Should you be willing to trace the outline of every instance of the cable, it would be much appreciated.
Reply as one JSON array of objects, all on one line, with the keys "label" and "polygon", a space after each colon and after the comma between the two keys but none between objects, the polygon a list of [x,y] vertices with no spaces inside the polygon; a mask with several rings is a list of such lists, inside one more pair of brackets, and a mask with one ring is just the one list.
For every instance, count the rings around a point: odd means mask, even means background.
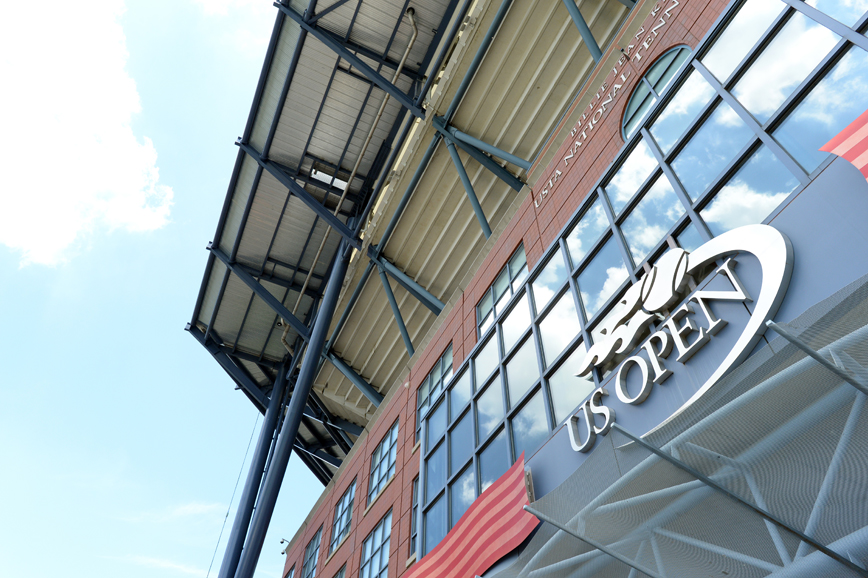
[{"label": "cable", "polygon": [[258,424],[258,420],[260,415],[258,411],[257,411],[253,429],[244,456],[235,486],[233,490],[227,510],[215,548],[206,576],[208,578],[214,562],[219,545],[231,508],[244,467],[255,432]]}]

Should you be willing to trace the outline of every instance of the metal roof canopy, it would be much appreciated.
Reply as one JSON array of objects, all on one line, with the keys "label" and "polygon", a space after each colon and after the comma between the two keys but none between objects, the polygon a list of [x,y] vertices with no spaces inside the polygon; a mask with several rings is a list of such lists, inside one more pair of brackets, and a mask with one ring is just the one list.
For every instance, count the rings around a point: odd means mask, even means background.
[{"label": "metal roof canopy", "polygon": [[[279,3],[273,32],[237,157],[189,329],[263,413],[282,368],[291,390],[341,239],[357,249],[337,309],[343,313],[332,327],[296,439],[295,454],[326,484],[404,368],[415,341],[420,344],[451,296],[461,289],[488,246],[480,224],[487,219],[495,231],[511,217],[522,176],[534,159],[600,57],[584,45],[587,35],[562,2],[552,1],[541,6],[529,0],[461,0],[440,0],[412,3],[419,32],[403,66],[400,61],[413,31],[405,14],[411,0],[338,0],[325,7],[296,0]],[[629,11],[626,0],[581,1],[576,9],[598,45],[608,46]],[[390,97],[363,156],[363,145],[386,95]],[[287,341],[296,355],[290,355],[281,341],[281,318],[288,322]],[[380,283],[366,283],[374,268],[383,272]],[[452,156],[441,140],[462,150]],[[466,200],[479,206],[475,214]]]}]

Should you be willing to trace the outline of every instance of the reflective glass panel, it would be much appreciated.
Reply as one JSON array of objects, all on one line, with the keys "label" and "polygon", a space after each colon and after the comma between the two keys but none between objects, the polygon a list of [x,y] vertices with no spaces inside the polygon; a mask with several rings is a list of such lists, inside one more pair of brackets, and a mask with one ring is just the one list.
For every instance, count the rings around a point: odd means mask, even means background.
[{"label": "reflective glass panel", "polygon": [[496,377],[487,387],[477,400],[476,404],[479,439],[481,441],[486,438],[491,431],[496,427],[504,415],[502,386],[500,378]]},{"label": "reflective glass panel", "polygon": [[587,377],[576,377],[580,366],[586,355],[584,344],[579,344],[575,351],[569,355],[563,363],[548,380],[553,408],[555,423],[560,423],[575,410],[582,401],[596,388],[590,373]]},{"label": "reflective glass panel", "polygon": [[579,320],[572,291],[568,291],[561,296],[556,304],[546,315],[539,327],[546,367],[555,359],[580,331]]},{"label": "reflective glass panel", "polygon": [[691,55],[691,50],[686,47],[681,47],[669,51],[662,57],[658,61],[647,73],[646,78],[653,86],[658,95],[662,95],[664,91],[675,75],[684,63]]},{"label": "reflective glass panel", "polygon": [[512,292],[508,290],[502,295],[495,305],[495,314],[498,315],[502,313],[510,300],[512,296]]},{"label": "reflective glass panel", "polygon": [[762,146],[731,178],[700,213],[715,236],[732,229],[748,224],[761,223],[788,195],[800,183],[772,153],[766,146]]},{"label": "reflective glass panel", "polygon": [[476,498],[476,478],[474,468],[470,465],[462,474],[459,478],[454,481],[450,488],[451,500],[451,526],[454,526],[459,520]]},{"label": "reflective glass panel", "polygon": [[446,497],[443,496],[428,510],[425,516],[425,533],[424,540],[423,555],[431,551],[445,536],[447,532],[446,515]]},{"label": "reflective glass panel", "polygon": [[477,384],[482,383],[491,373],[496,367],[499,361],[499,357],[497,349],[497,337],[495,333],[479,351],[475,359],[475,374]]},{"label": "reflective glass panel", "polygon": [[470,371],[466,371],[456,380],[451,389],[449,401],[450,403],[450,415],[454,421],[461,408],[463,408],[470,399],[472,392],[472,386],[470,376]]},{"label": "reflective glass panel", "polygon": [[812,172],[827,158],[828,153],[818,150],[868,108],[868,53],[854,46],[811,91],[797,106],[774,133],[775,138],[785,147],[808,172]]},{"label": "reflective glass panel", "polygon": [[691,252],[703,244],[703,240],[695,226],[691,223],[683,232],[677,235],[676,240],[679,246],[689,252]]},{"label": "reflective glass panel", "polygon": [[491,311],[487,316],[480,324],[480,335],[484,335],[491,326],[494,319],[494,315]]},{"label": "reflective glass panel", "polygon": [[539,389],[512,419],[512,430],[514,449],[517,458],[524,451],[526,460],[547,438],[550,430],[545,410],[543,394]]},{"label": "reflective glass panel", "polygon": [[435,451],[431,453],[425,461],[426,471],[425,470],[426,477],[425,481],[426,491],[425,496],[426,502],[431,500],[445,484],[446,480],[446,444],[441,444]]},{"label": "reflective glass panel", "polygon": [[806,3],[816,8],[834,18],[845,25],[853,26],[868,9],[868,0],[807,0]]},{"label": "reflective glass panel", "polygon": [[511,277],[512,277],[512,285],[513,291],[517,290],[521,283],[527,277],[527,268],[525,251],[522,245],[519,248],[511,258],[508,264]]},{"label": "reflective glass panel", "polygon": [[505,268],[496,279],[492,287],[494,291],[495,301],[496,301],[503,295],[508,292],[509,286],[509,282],[508,273]]},{"label": "reflective glass panel", "polygon": [[761,124],[768,120],[771,115],[799,84],[827,54],[840,38],[834,33],[800,13],[796,12],[744,74],[732,90],[733,94],[757,119]]},{"label": "reflective glass panel", "polygon": [[608,184],[605,189],[616,215],[620,212],[658,165],[648,146],[643,140],[639,140],[637,145],[629,155]]},{"label": "reflective glass panel", "polygon": [[475,448],[476,444],[474,440],[474,436],[471,412],[467,412],[451,431],[449,436],[450,442],[450,473],[456,472],[471,456]]},{"label": "reflective glass panel", "polygon": [[697,131],[672,163],[672,167],[689,195],[695,200],[727,164],[754,135],[754,134],[727,103],[721,101],[710,116]]},{"label": "reflective glass panel", "polygon": [[628,277],[628,272],[614,239],[610,238],[593,258],[589,264],[579,275],[578,284],[581,297],[587,316],[591,318]]},{"label": "reflective glass panel", "polygon": [[522,335],[529,326],[531,321],[530,311],[527,294],[525,292],[517,301],[512,309],[501,324],[504,352],[509,351]]},{"label": "reflective glass panel", "polygon": [[534,300],[537,314],[541,312],[567,280],[567,271],[563,256],[560,251],[556,251],[549,261],[545,266],[532,284]]},{"label": "reflective glass panel", "polygon": [[668,153],[677,140],[699,113],[715,94],[714,89],[705,80],[699,72],[694,70],[650,127],[649,130],[664,154]]},{"label": "reflective glass panel", "polygon": [[625,110],[624,119],[625,117],[624,133],[628,139],[634,134],[640,125],[641,121],[656,99],[651,92],[647,84],[640,82],[633,94]]},{"label": "reflective glass panel", "polygon": [[539,377],[536,348],[533,336],[531,336],[520,348],[506,366],[509,403],[510,407],[516,404]]},{"label": "reflective glass panel", "polygon": [[509,447],[505,431],[501,430],[494,438],[490,444],[481,453],[479,457],[479,462],[481,489],[483,492],[503,474],[509,469],[510,464]]},{"label": "reflective glass panel", "polygon": [[624,221],[621,228],[634,261],[636,264],[640,263],[657,244],[665,237],[669,230],[686,211],[665,175],[661,174]]},{"label": "reflective glass panel", "polygon": [[491,292],[488,290],[478,305],[478,309],[481,319],[485,317],[492,309],[493,304]]},{"label": "reflective glass panel", "polygon": [[722,82],[726,80],[738,64],[787,5],[779,0],[748,0],[729,24],[726,29],[718,38],[711,49],[700,61]]},{"label": "reflective glass panel", "polygon": [[593,245],[607,229],[609,225],[609,221],[605,213],[600,199],[596,198],[577,224],[573,228],[568,235],[566,241],[570,254],[573,267],[577,266]]},{"label": "reflective glass panel", "polygon": [[444,432],[446,428],[447,419],[446,412],[446,403],[442,402],[428,415],[427,426],[427,436],[426,451],[432,447],[437,442]]},{"label": "reflective glass panel", "polygon": [[441,358],[442,366],[442,385],[447,385],[453,374],[453,355],[451,343]]}]

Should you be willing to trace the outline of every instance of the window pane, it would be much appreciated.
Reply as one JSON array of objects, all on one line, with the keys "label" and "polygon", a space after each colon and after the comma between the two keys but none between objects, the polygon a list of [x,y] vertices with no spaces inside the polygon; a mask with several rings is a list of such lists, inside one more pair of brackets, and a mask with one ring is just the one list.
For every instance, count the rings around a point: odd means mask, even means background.
[{"label": "window pane", "polygon": [[454,526],[459,520],[476,498],[476,478],[474,468],[471,466],[453,483],[450,489],[451,499],[451,526]]},{"label": "window pane", "polygon": [[698,71],[694,70],[672,99],[666,106],[651,126],[649,130],[654,137],[664,154],[668,153],[677,140],[699,113],[715,94],[714,89],[705,80]]},{"label": "window pane", "polygon": [[425,514],[425,530],[423,554],[424,555],[431,551],[445,536],[447,531],[446,522],[446,501],[445,496],[439,499]]},{"label": "window pane", "polygon": [[745,225],[759,223],[777,207],[799,183],[796,179],[772,153],[767,147],[762,146],[735,174],[700,213],[714,235]]},{"label": "window pane", "polygon": [[637,131],[643,118],[654,102],[655,98],[646,84],[642,81],[636,88],[626,109],[624,116],[625,120],[624,133],[628,139]]},{"label": "window pane", "polygon": [[532,283],[533,293],[537,315],[547,305],[567,280],[567,271],[563,256],[557,249],[549,261],[543,268],[541,272]]},{"label": "window pane", "polygon": [[569,233],[566,240],[572,262],[573,267],[577,266],[593,245],[608,228],[609,224],[600,199],[596,198],[591,206]]},{"label": "window pane", "polygon": [[842,23],[849,26],[853,26],[868,9],[868,0],[807,0],[807,4],[811,5]]},{"label": "window pane", "polygon": [[525,459],[529,458],[531,453],[535,451],[547,438],[550,430],[544,406],[543,392],[539,389],[512,420],[512,431],[514,448],[516,457],[520,456],[525,451]]},{"label": "window pane", "polygon": [[621,228],[635,263],[640,263],[665,235],[680,217],[684,214],[685,210],[668,180],[662,173],[625,220]]},{"label": "window pane", "polygon": [[628,277],[627,269],[622,259],[614,239],[610,238],[578,277],[578,283],[582,301],[588,317],[592,316],[620,286]]},{"label": "window pane", "polygon": [[527,273],[526,258],[525,252],[523,246],[520,246],[511,258],[508,264],[509,266],[510,275],[513,281],[513,289],[517,289],[518,285]]},{"label": "window pane", "polygon": [[868,53],[854,46],[821,81],[816,85],[774,133],[775,138],[785,147],[808,172],[812,172],[827,158],[828,153],[817,150],[832,138],[868,108]]},{"label": "window pane", "polygon": [[607,185],[605,189],[616,215],[620,212],[658,165],[646,143],[640,140],[618,171]]},{"label": "window pane", "polygon": [[506,293],[508,293],[509,285],[508,273],[505,268],[496,279],[492,286],[494,291],[495,302],[499,299]]},{"label": "window pane", "polygon": [[693,251],[703,244],[702,238],[694,225],[690,224],[685,230],[676,237],[676,240],[679,246],[689,252]]},{"label": "window pane", "polygon": [[468,411],[464,416],[452,430],[449,435],[450,447],[450,474],[455,472],[466,463],[474,451],[476,444],[474,440],[472,413]]},{"label": "window pane", "polygon": [[593,390],[595,386],[590,374],[586,377],[576,377],[580,365],[586,355],[586,349],[582,343],[574,351],[549,379],[549,385],[555,422],[559,423],[566,419]]},{"label": "window pane", "polygon": [[500,315],[506,307],[509,302],[511,298],[512,294],[511,290],[508,287],[507,289],[497,302],[495,305],[495,315]]},{"label": "window pane", "polygon": [[739,11],[733,20],[728,24],[727,28],[715,42],[711,50],[701,59],[704,65],[723,83],[784,8],[785,4],[777,0],[749,0]]},{"label": "window pane", "polygon": [[491,326],[493,322],[494,318],[493,312],[488,314],[488,315],[480,324],[480,335],[484,335]]},{"label": "window pane", "polygon": [[450,404],[450,413],[451,419],[455,419],[459,412],[469,400],[471,396],[471,386],[470,371],[465,371],[455,382],[452,387],[449,400]]},{"label": "window pane", "polygon": [[517,301],[513,309],[501,324],[503,341],[504,352],[509,351],[522,335],[529,326],[531,321],[530,312],[527,295],[525,292]]},{"label": "window pane", "polygon": [[681,67],[689,58],[691,54],[691,50],[685,46],[671,51],[658,61],[658,62],[647,74],[648,81],[654,86],[654,90],[661,95]]},{"label": "window pane", "polygon": [[429,415],[427,423],[427,434],[426,451],[435,445],[445,431],[447,421],[446,410],[446,406],[445,402],[441,402]]},{"label": "window pane", "polygon": [[444,387],[449,381],[453,374],[453,357],[452,346],[451,343],[441,358],[442,368],[442,380]]},{"label": "window pane", "polygon": [[484,319],[485,317],[492,309],[493,304],[491,292],[487,291],[485,295],[480,302],[478,306],[479,315],[479,319]]},{"label": "window pane", "polygon": [[581,330],[572,291],[567,291],[558,301],[539,326],[546,367],[547,367]]},{"label": "window pane", "polygon": [[510,464],[509,453],[509,449],[505,431],[501,430],[494,438],[485,450],[479,455],[479,461],[481,488],[483,492],[503,474],[508,470]]},{"label": "window pane", "polygon": [[432,499],[440,489],[444,487],[446,480],[446,444],[441,444],[426,460],[425,499],[426,503]]},{"label": "window pane", "polygon": [[530,336],[506,366],[509,403],[510,407],[517,403],[539,377],[536,348],[533,336]]},{"label": "window pane", "polygon": [[727,103],[721,101],[710,116],[694,135],[672,164],[672,167],[689,195],[695,199],[701,194],[724,167],[754,135],[754,134]]},{"label": "window pane", "polygon": [[499,362],[499,357],[497,349],[497,337],[495,333],[479,351],[475,359],[475,375],[477,384],[483,383],[486,379],[496,367]]},{"label": "window pane", "polygon": [[799,84],[827,54],[840,38],[834,33],[800,13],[796,12],[771,42],[751,65],[733,89],[733,94],[757,119],[761,124],[768,120],[771,115]]},{"label": "window pane", "polygon": [[476,404],[478,429],[478,441],[484,440],[493,429],[498,425],[504,414],[501,380],[497,376],[488,386],[478,399]]}]

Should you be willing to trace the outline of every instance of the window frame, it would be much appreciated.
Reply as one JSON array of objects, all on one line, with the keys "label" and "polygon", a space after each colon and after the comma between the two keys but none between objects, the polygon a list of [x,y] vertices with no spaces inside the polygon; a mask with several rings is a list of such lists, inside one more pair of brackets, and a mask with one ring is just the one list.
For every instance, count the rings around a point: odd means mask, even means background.
[{"label": "window frame", "polygon": [[[395,421],[383,437],[371,455],[371,462],[368,491],[368,505],[370,505],[379,495],[394,475],[396,470],[399,420]],[[375,483],[375,474],[378,474],[382,463],[383,459],[388,459],[391,463],[388,468],[386,475],[377,475]],[[388,443],[388,452],[384,453],[385,443]],[[378,460],[375,464],[374,457],[380,455]]]},{"label": "window frame", "polygon": [[[354,504],[356,483],[357,479],[354,478],[335,506],[335,511],[333,519],[332,530],[329,547],[329,555],[331,555],[349,534],[352,522],[352,512]],[[337,526],[339,519],[343,520],[345,514],[346,520],[339,530]],[[339,512],[342,505],[343,507]]]}]

